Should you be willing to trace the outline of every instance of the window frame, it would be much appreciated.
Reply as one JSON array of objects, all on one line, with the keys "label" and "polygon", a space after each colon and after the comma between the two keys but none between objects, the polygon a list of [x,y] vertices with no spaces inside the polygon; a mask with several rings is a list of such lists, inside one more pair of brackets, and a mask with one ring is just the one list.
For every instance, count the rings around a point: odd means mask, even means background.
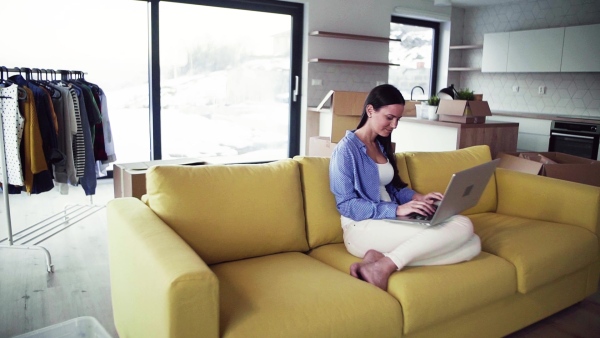
[{"label": "window frame", "polygon": [[288,132],[289,138],[288,155],[289,159],[300,154],[302,78],[302,59],[303,37],[304,4],[286,1],[266,0],[145,0],[148,4],[149,30],[149,69],[150,145],[150,160],[157,160],[162,159],[161,122],[160,79],[159,1],[226,8],[233,9],[248,10],[290,15],[292,19],[292,30],[290,76],[290,99],[289,128]]},{"label": "window frame", "polygon": [[430,86],[429,91],[431,94],[431,96],[435,95],[437,86],[437,80],[439,68],[438,64],[439,62],[440,29],[440,23],[438,22],[425,20],[392,15],[391,20],[392,23],[403,24],[415,26],[424,27],[433,29],[434,34],[432,44],[433,44],[432,49],[432,61],[430,77]]}]

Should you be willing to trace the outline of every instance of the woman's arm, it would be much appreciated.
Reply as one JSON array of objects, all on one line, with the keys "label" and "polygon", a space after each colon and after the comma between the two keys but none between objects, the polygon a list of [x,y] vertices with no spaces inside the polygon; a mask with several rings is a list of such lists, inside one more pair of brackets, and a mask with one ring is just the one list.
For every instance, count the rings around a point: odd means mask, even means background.
[{"label": "woman's arm", "polygon": [[330,188],[335,197],[337,208],[340,214],[356,221],[360,221],[366,219],[375,219],[394,218],[396,215],[397,204],[392,202],[381,202],[379,196],[378,176],[372,177],[365,177],[369,174],[363,172],[365,167],[361,158],[357,158],[349,148],[348,144],[344,142],[340,142],[335,148],[331,158],[329,171],[330,173]]}]

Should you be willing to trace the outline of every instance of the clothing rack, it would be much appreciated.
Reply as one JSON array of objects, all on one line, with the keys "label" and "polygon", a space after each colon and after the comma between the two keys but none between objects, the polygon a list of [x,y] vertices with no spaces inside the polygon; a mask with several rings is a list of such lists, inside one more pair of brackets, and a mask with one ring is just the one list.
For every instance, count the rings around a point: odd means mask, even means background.
[{"label": "clothing rack", "polygon": [[[3,190],[4,203],[8,234],[8,237],[0,240],[0,248],[22,249],[31,250],[29,249],[40,250],[45,254],[47,270],[50,273],[55,272],[50,253],[46,248],[37,245],[44,241],[63,231],[87,217],[104,208],[104,206],[93,205],[93,196],[90,194],[90,204],[86,205],[67,205],[62,211],[47,218],[25,229],[13,234],[8,188],[8,175],[7,168],[3,119],[0,117],[0,165],[2,166]],[[38,75],[39,80],[42,73],[55,75],[60,74],[62,80],[72,79],[73,74],[83,78],[84,72],[68,70],[52,70],[32,68],[10,68],[2,67],[2,71],[23,73],[24,71],[28,81],[34,72]]]}]

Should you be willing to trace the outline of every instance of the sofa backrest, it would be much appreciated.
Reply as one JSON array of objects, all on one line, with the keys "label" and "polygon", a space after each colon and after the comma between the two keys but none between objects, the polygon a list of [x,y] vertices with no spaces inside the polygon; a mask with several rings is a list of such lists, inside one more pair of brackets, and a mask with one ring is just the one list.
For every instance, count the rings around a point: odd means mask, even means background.
[{"label": "sofa backrest", "polygon": [[340,219],[340,215],[336,207],[336,202],[333,194],[331,193],[329,183],[329,165],[330,159],[326,157],[311,157],[297,156],[293,158],[299,163],[300,167],[305,212],[307,237],[310,248],[314,248],[326,244],[343,242]]},{"label": "sofa backrest", "polygon": [[207,264],[211,264],[290,251],[304,252],[308,250],[306,238],[305,223],[299,167],[297,162],[290,159],[264,164],[185,166],[154,166],[147,171],[147,193],[143,200],[153,211],[188,243]]},{"label": "sofa backrest", "polygon": [[[434,152],[420,152],[406,153],[406,163],[413,189],[418,192],[423,193],[435,191],[444,192],[448,184],[453,173],[467,169],[486,162],[491,161],[491,154],[488,145],[481,145],[452,151]],[[496,210],[497,200],[495,177],[492,177],[477,205],[462,213],[466,215],[485,212],[492,212]]]}]

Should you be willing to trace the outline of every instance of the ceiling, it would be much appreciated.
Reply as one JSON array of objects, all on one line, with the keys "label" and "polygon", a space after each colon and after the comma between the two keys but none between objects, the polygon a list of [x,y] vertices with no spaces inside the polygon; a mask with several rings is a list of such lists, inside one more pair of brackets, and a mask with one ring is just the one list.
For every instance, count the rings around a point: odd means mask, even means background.
[{"label": "ceiling", "polygon": [[460,7],[476,7],[480,6],[497,5],[505,3],[515,2],[519,0],[451,0],[453,6]]}]

